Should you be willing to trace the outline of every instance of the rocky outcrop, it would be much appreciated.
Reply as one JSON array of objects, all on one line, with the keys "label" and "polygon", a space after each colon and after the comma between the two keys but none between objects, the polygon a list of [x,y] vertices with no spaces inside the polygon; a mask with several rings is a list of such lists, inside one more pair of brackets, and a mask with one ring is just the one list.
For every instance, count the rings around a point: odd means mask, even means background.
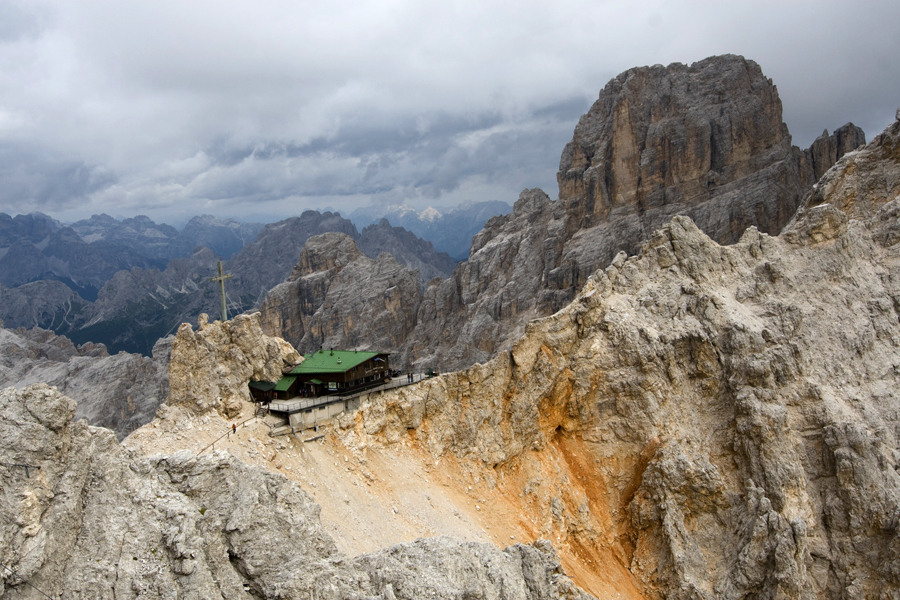
[{"label": "rocky outcrop", "polygon": [[[900,196],[900,111],[898,111],[898,119],[874,139],[872,143],[844,156],[813,188],[803,202],[794,220],[802,220],[810,209],[827,203],[836,208],[851,219],[866,219],[881,210],[891,210],[887,205]],[[883,219],[873,221],[880,224],[892,222],[887,214]],[[894,238],[883,240],[889,246],[893,244],[888,241]]]},{"label": "rocky outcrop", "polygon": [[[344,443],[358,451],[415,440],[433,461],[460,461],[497,487],[499,497],[533,497],[527,515],[541,533],[582,556],[615,555],[646,598],[805,598],[874,597],[899,588],[900,548],[894,531],[900,508],[898,429],[900,369],[900,265],[896,243],[900,238],[896,196],[885,203],[846,197],[872,187],[886,199],[895,193],[900,164],[893,152],[900,137],[898,122],[865,148],[842,158],[810,196],[822,201],[807,207],[779,238],[749,229],[734,246],[719,246],[686,217],[677,217],[649,238],[638,256],[618,255],[608,268],[595,272],[570,307],[528,325],[525,336],[488,363],[374,397],[355,416],[341,419]],[[613,561],[597,568],[600,573],[617,570]]]},{"label": "rocky outcrop", "polygon": [[120,353],[110,356],[103,345],[86,344],[76,347],[67,337],[55,335],[52,331],[36,328],[30,329],[0,329],[0,387],[14,386],[20,388],[39,382],[51,385],[77,402],[76,418],[86,418],[90,424],[110,428],[120,439],[151,420],[168,392],[168,357],[171,338],[161,340],[155,345],[152,359],[136,354]]},{"label": "rocky outcrop", "polygon": [[169,366],[169,394],[160,410],[163,417],[174,409],[180,409],[198,416],[214,410],[229,418],[240,412],[242,404],[249,400],[248,381],[279,381],[284,369],[300,363],[302,359],[293,347],[282,339],[265,336],[259,324],[259,312],[248,315],[239,315],[232,320],[209,323],[207,315],[201,314],[196,332],[189,323],[181,324],[173,341]]},{"label": "rocky outcrop", "polygon": [[842,156],[866,144],[865,135],[862,129],[853,125],[852,123],[848,123],[834,131],[830,136],[827,129],[817,138],[806,152],[807,156],[807,162],[812,170],[812,179],[817,182]]},{"label": "rocky outcrop", "polygon": [[76,403],[47,386],[37,385],[21,390],[0,390],[0,445],[6,482],[0,489],[0,551],[4,557],[4,570],[0,577],[0,597],[23,598],[74,596],[102,599],[191,597],[214,598],[317,598],[322,600],[351,598],[412,599],[416,598],[587,599],[561,571],[557,556],[549,543],[513,546],[502,551],[485,544],[460,544],[445,538],[421,541],[350,559],[339,553],[319,522],[319,509],[302,489],[287,479],[246,465],[222,452],[198,457],[188,452],[137,459],[122,449],[109,431],[72,421]]},{"label": "rocky outcrop", "polygon": [[818,140],[807,152],[792,146],[776,88],[755,63],[738,56],[715,56],[689,66],[678,64],[631,69],[611,81],[575,129],[574,138],[563,151],[559,172],[560,200],[568,205],[570,236],[548,275],[551,288],[577,289],[596,268],[606,265],[619,250],[634,254],[651,233],[677,214],[689,215],[699,228],[720,244],[734,244],[750,225],[768,234],[778,234],[793,215],[810,186],[843,154],[866,142],[862,130],[850,124]]},{"label": "rocky outcrop", "polygon": [[802,167],[803,152],[791,146],[788,131],[781,119],[781,104],[775,87],[756,63],[737,56],[717,56],[687,66],[678,64],[630,69],[609,82],[587,114],[582,117],[562,155],[558,177],[561,200],[576,200],[582,229],[608,222],[609,231],[630,232],[629,239],[608,242],[610,246],[604,253],[607,260],[619,249],[629,250],[676,214],[687,214],[718,243],[734,243],[748,226],[757,226],[761,231],[777,234],[793,214],[807,188],[814,182]]},{"label": "rocky outcrop", "polygon": [[383,218],[379,223],[365,227],[356,243],[358,248],[368,257],[376,260],[382,252],[391,254],[397,262],[412,270],[418,271],[420,281],[423,286],[435,278],[444,279],[451,275],[457,263],[447,253],[437,253],[431,242],[418,238],[415,234],[400,227],[392,227],[388,220]]},{"label": "rocky outcrop", "polygon": [[374,260],[364,255],[349,236],[338,233],[328,233],[309,239],[288,281],[271,290],[260,308],[262,324],[267,333],[282,336],[305,353],[322,347],[391,350],[400,346],[414,329],[421,296],[417,274],[403,267],[390,254],[382,253]]}]

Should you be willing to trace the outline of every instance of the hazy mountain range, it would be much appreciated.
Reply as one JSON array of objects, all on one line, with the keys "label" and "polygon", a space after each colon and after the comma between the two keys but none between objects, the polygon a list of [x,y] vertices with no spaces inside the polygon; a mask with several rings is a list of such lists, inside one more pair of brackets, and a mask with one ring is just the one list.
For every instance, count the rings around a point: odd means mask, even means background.
[{"label": "hazy mountain range", "polygon": [[[156,340],[170,332],[182,322],[195,322],[201,311],[219,317],[218,288],[209,281],[220,259],[232,277],[227,284],[229,314],[233,315],[255,307],[272,287],[284,281],[297,261],[308,237],[334,231],[351,236],[364,254],[373,258],[386,251],[408,268],[417,270],[420,286],[437,277],[448,278],[457,263],[449,254],[436,251],[431,243],[382,218],[359,231],[353,223],[336,213],[307,211],[303,215],[266,225],[200,215],[191,219],[181,231],[169,225],[156,223],[144,215],[120,220],[104,214],[67,225],[39,212],[14,217],[0,213],[0,317],[7,327],[42,327],[67,336],[77,344],[87,342],[104,343],[112,352],[123,350],[149,355]],[[453,211],[450,218],[437,217],[444,239],[457,244],[479,219],[490,217],[488,207],[480,204]],[[498,202],[497,211],[509,206]]]},{"label": "hazy mountain range", "polygon": [[475,202],[465,202],[456,207],[445,209],[430,207],[419,212],[406,205],[372,206],[358,209],[349,214],[349,218],[360,228],[376,223],[383,218],[388,219],[393,225],[402,227],[418,236],[431,242],[438,252],[445,252],[458,261],[467,259],[473,236],[479,232],[487,220],[494,216],[509,214],[513,208],[510,204],[500,201]]}]

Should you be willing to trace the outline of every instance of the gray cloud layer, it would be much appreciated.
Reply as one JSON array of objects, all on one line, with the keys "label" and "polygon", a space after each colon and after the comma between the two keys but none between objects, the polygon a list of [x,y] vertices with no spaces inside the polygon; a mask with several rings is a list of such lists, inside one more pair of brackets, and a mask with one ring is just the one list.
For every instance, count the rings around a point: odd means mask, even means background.
[{"label": "gray cloud layer", "polygon": [[41,210],[68,220],[99,212],[128,215],[141,213],[172,220],[205,211],[224,216],[295,214],[308,207],[354,208],[370,202],[451,205],[463,200],[514,200],[521,188],[539,186],[555,196],[558,158],[578,119],[609,78],[632,66],[679,61],[688,63],[716,53],[739,53],[757,61],[778,86],[795,143],[806,146],[822,131],[853,121],[873,136],[889,123],[900,101],[900,40],[894,30],[900,14],[897,2],[689,2],[445,3],[440,6],[403,0],[336,4],[270,0],[255,3],[185,2],[122,3],[117,0],[0,0],[0,212]]}]

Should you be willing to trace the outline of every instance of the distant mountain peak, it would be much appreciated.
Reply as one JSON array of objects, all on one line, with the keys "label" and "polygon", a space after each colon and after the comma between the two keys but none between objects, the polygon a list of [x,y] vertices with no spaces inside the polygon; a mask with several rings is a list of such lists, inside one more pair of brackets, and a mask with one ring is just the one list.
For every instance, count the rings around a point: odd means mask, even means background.
[{"label": "distant mountain peak", "polygon": [[418,214],[419,218],[424,221],[433,222],[443,216],[438,210],[432,207],[429,207],[424,210]]},{"label": "distant mountain peak", "polygon": [[400,226],[421,238],[430,241],[438,252],[444,252],[458,260],[464,259],[468,254],[472,238],[491,217],[509,213],[512,208],[508,203],[497,201],[466,201],[453,208],[438,208],[429,206],[421,212],[408,205],[373,205],[357,209],[348,216],[358,228],[362,229],[369,225],[378,223],[382,218],[387,218],[394,226]]}]

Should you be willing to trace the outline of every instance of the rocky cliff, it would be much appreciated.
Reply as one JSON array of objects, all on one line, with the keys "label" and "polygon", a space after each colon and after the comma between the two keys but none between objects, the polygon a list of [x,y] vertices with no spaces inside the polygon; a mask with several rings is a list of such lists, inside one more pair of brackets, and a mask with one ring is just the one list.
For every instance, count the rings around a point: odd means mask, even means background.
[{"label": "rocky cliff", "polygon": [[329,232],[341,232],[354,238],[358,238],[358,232],[353,224],[336,213],[326,212],[306,211],[299,217],[294,217],[268,225],[261,231],[256,241],[248,245],[231,261],[227,263],[228,271],[234,273],[234,278],[230,283],[234,286],[233,297],[241,299],[241,310],[246,310],[257,305],[271,288],[285,281],[296,263],[307,240],[311,237]]},{"label": "rocky cliff", "polygon": [[[776,235],[793,215],[803,195],[815,181],[813,162],[820,169],[850,146],[864,142],[861,131],[849,125],[815,147],[832,144],[834,151],[803,151],[791,146],[787,127],[781,122],[781,104],[774,86],[755,63],[736,56],[720,56],[687,66],[679,64],[631,69],[611,81],[576,127],[573,139],[563,151],[559,173],[559,200],[555,202],[538,190],[525,190],[510,215],[490,220],[473,241],[470,258],[442,288],[433,290],[423,303],[419,323],[432,324],[420,333],[409,351],[418,361],[453,367],[484,360],[519,336],[522,320],[551,313],[566,305],[592,272],[608,263],[619,250],[633,255],[652,232],[677,214],[689,215],[704,232],[723,245],[736,242],[748,226]],[[459,331],[457,343],[447,345],[445,330]]]},{"label": "rocky cliff", "polygon": [[420,298],[420,287],[417,273],[402,266],[390,254],[382,253],[375,259],[365,256],[349,236],[338,233],[328,233],[309,239],[288,281],[272,289],[260,307],[262,327],[268,334],[283,337],[303,352],[313,351],[321,347],[378,349],[399,347],[415,327]]},{"label": "rocky cliff", "polygon": [[[829,203],[851,219],[869,219],[877,212],[894,210],[889,205],[900,193],[900,174],[896,166],[900,161],[900,135],[897,130],[900,119],[900,109],[898,109],[895,122],[875,138],[872,143],[849,154],[835,165],[813,188],[804,200],[793,221],[803,219],[812,208]],[[885,213],[882,219],[872,221],[882,228],[892,225],[893,213]],[[895,239],[890,237],[890,232],[886,229],[878,238],[881,245],[892,246]]]},{"label": "rocky cliff", "polygon": [[900,220],[900,120],[864,148],[843,157],[803,202],[804,209],[777,238],[750,227],[733,246],[720,246],[686,217],[677,217],[650,237],[637,256],[618,255],[609,267],[594,273],[573,303],[551,317],[532,322],[513,348],[487,363],[369,399],[358,413],[341,421],[343,443],[357,453],[413,443],[431,464],[455,465],[483,485],[480,492],[516,502],[522,512],[516,517],[533,524],[533,535],[555,540],[565,563],[595,564],[594,573],[624,580],[646,598],[891,598],[900,588],[900,547],[895,533],[900,506],[900,396]]},{"label": "rocky cliff", "polygon": [[67,338],[39,328],[10,330],[0,328],[0,387],[14,386],[20,388],[39,382],[55,386],[60,392],[77,401],[76,419],[84,418],[93,425],[106,427],[114,431],[120,439],[151,420],[168,393],[168,362],[171,338],[158,341],[151,358],[136,354],[120,353],[110,356],[103,345],[85,344],[77,347]]},{"label": "rocky cliff", "polygon": [[135,457],[119,446],[110,431],[74,421],[75,403],[47,386],[37,385],[21,390],[0,390],[0,452],[5,479],[1,503],[0,550],[5,560],[0,580],[0,598],[80,597],[101,599],[194,597],[205,598],[415,599],[419,598],[588,599],[565,576],[550,544],[516,545],[501,551],[487,544],[460,544],[447,539],[423,540],[351,559],[339,552],[320,524],[318,507],[301,488],[286,478],[243,463],[223,452],[199,457],[185,451],[169,456]]},{"label": "rocky cliff", "polygon": [[206,314],[201,314],[196,332],[189,323],[181,324],[174,339],[169,364],[169,393],[165,403],[160,409],[162,416],[171,416],[173,410],[181,409],[189,414],[203,414],[214,410],[229,418],[239,413],[243,404],[249,400],[248,381],[279,381],[285,369],[300,363],[302,359],[295,349],[282,339],[264,336],[259,324],[259,312],[249,315],[239,315],[232,320],[209,323]]},{"label": "rocky cliff", "polygon": [[209,323],[206,315],[201,315],[198,330],[184,323],[175,335],[161,339],[154,345],[152,358],[123,352],[110,356],[103,345],[88,343],[77,347],[67,338],[42,329],[0,329],[0,386],[22,388],[38,382],[51,385],[77,402],[76,419],[84,418],[92,425],[112,429],[120,439],[153,419],[156,414],[175,420],[187,414],[195,415],[216,412],[228,417],[233,416],[247,398],[247,383],[250,379],[276,381],[281,378],[283,368],[300,362],[301,358],[291,346],[280,339],[267,337],[261,332],[258,314],[240,315],[230,321]]},{"label": "rocky cliff", "polygon": [[865,133],[850,122],[834,131],[830,136],[827,129],[817,138],[806,152],[806,162],[812,170],[813,181],[818,181],[836,161],[846,154],[865,144]]},{"label": "rocky cliff", "polygon": [[[819,138],[807,152],[791,146],[776,88],[756,63],[737,56],[712,57],[689,66],[678,64],[630,69],[609,82],[587,114],[583,115],[561,157],[558,177],[561,200],[572,200],[583,230],[606,222],[605,238],[612,231],[627,232],[627,239],[612,243],[599,256],[611,258],[616,250],[635,251],[640,241],[676,214],[686,214],[713,239],[724,244],[736,242],[748,226],[755,226],[763,232],[777,234],[792,216],[805,192],[841,155],[866,142],[862,131],[850,124]],[[599,251],[585,246],[581,253]]]}]

